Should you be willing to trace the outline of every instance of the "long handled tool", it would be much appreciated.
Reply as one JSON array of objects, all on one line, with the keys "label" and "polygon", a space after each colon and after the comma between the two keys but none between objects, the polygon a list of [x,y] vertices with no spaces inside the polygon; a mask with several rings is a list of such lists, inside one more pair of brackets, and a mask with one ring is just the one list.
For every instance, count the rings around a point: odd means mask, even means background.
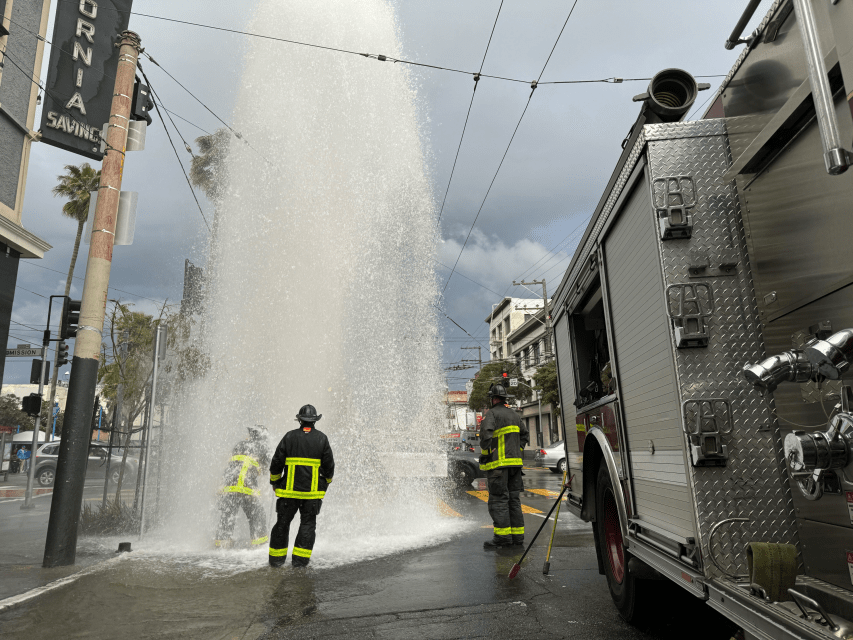
[{"label": "long handled tool", "polygon": [[554,504],[549,511],[542,524],[537,531],[521,558],[512,567],[508,575],[509,579],[515,579],[521,568],[521,564],[533,545],[553,512],[560,503],[563,495],[568,487],[564,484],[563,488]]},{"label": "long handled tool", "polygon": [[[560,510],[561,499],[557,501],[557,509],[554,518],[554,522],[547,552],[545,562],[543,566],[543,574],[548,576],[550,567],[550,555],[555,535],[556,528]],[[563,481],[563,485],[565,488],[568,468],[564,472]]]}]

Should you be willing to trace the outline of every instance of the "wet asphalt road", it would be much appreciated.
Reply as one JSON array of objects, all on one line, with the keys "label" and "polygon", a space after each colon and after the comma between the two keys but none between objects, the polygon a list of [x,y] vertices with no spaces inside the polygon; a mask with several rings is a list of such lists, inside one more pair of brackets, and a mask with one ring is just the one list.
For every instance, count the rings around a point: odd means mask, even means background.
[{"label": "wet asphalt road", "polygon": [[[677,587],[664,582],[648,583],[659,592],[660,609],[643,630],[627,625],[619,617],[611,601],[604,577],[599,575],[590,527],[562,509],[552,554],[550,576],[542,575],[550,522],[526,560],[518,577],[511,582],[506,576],[522,550],[483,551],[481,542],[491,535],[486,503],[479,499],[476,486],[469,492],[458,492],[447,500],[449,518],[455,512],[472,522],[467,531],[444,544],[335,568],[296,570],[288,566],[276,570],[263,566],[229,575],[213,575],[207,568],[190,563],[177,566],[154,560],[132,559],[132,554],[108,561],[103,568],[36,600],[24,603],[0,614],[0,634],[31,638],[185,638],[246,639],[311,638],[622,638],[703,638],[729,640],[730,630],[721,618]],[[522,502],[526,505],[525,524],[529,540],[553,502],[545,493],[559,489],[559,477],[543,470],[528,470]]]}]

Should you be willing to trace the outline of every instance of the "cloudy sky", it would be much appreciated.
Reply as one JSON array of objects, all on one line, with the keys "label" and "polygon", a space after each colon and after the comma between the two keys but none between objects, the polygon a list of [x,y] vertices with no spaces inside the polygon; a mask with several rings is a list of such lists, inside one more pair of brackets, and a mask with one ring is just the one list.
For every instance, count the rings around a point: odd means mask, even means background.
[{"label": "cloudy sky", "polygon": [[[746,0],[580,0],[543,74],[541,82],[622,77],[627,82],[542,85],[535,92],[442,300],[444,312],[478,340],[473,340],[450,321],[441,321],[445,341],[444,362],[449,365],[474,354],[459,347],[487,344],[484,318],[503,295],[530,297],[532,293],[511,286],[512,279],[546,279],[549,291],[555,290],[618,157],[621,143],[639,110],[631,97],[644,91],[648,82],[626,79],[647,78],[663,68],[680,67],[696,75],[726,75],[740,50],[726,51],[722,45],[746,4]],[[479,69],[500,6],[500,12],[482,73],[529,81],[539,77],[574,0],[395,0],[403,49],[406,59],[473,72]],[[115,249],[111,295],[151,313],[164,302],[180,300],[184,259],[198,260],[208,234],[161,125],[155,118],[144,153],[128,154],[123,189],[140,192],[135,244]],[[240,83],[240,70],[249,37],[148,17],[155,16],[239,30],[245,27],[253,7],[252,0],[136,0],[129,27],[141,34],[146,51],[222,118],[229,122]],[[530,95],[529,84],[484,78],[479,84],[443,212],[437,274],[442,287],[461,248]],[[21,261],[9,345],[38,340],[39,333],[26,327],[43,327],[47,300],[41,296],[62,293],[77,224],[60,216],[61,202],[49,194],[64,165],[86,160],[43,144],[33,145],[22,224],[55,247],[40,261]],[[436,206],[442,205],[474,85],[471,75],[413,67]],[[176,120],[182,135],[189,141],[222,125],[213,115],[150,62],[143,66],[166,107],[192,123]],[[4,383],[26,382],[29,360],[8,360]],[[80,295],[88,246],[82,246],[72,295]],[[268,41],[269,56],[286,56],[295,45]],[[450,388],[461,388],[471,372],[447,372]],[[713,93],[722,78],[707,78],[713,87],[698,98],[697,108]],[[277,127],[276,105],[269,104],[269,127]],[[765,0],[748,29],[758,22],[771,3]],[[335,47],[320,31],[311,42]],[[187,166],[190,157],[176,137],[178,153]],[[210,217],[213,207],[200,196],[204,213]],[[317,56],[345,55],[317,49]],[[365,58],[364,64],[386,64]]]}]

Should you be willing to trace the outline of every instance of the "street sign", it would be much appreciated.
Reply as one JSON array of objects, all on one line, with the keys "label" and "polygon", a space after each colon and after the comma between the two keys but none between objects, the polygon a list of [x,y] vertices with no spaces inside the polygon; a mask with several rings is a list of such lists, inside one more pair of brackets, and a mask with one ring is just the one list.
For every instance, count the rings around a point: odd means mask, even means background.
[{"label": "street sign", "polygon": [[42,348],[36,348],[30,347],[28,348],[6,349],[6,357],[41,357],[42,353]]},{"label": "street sign", "polygon": [[511,378],[509,382],[509,386],[512,387],[517,387],[518,385],[518,379],[516,378]]},{"label": "street sign", "polygon": [[41,141],[96,160],[104,158],[100,149],[101,127],[109,118],[119,54],[115,43],[128,25],[132,0],[82,0],[78,2],[65,0],[57,3],[54,32],[47,77],[41,126]]}]

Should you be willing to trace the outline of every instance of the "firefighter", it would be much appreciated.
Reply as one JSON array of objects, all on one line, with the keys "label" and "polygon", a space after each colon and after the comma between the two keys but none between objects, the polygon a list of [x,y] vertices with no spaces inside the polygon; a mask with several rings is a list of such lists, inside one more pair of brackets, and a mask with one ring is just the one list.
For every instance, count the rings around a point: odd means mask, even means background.
[{"label": "firefighter", "polygon": [[300,426],[285,435],[276,449],[270,465],[270,480],[278,497],[276,508],[278,517],[270,535],[269,564],[275,567],[281,566],[285,563],[288,550],[290,524],[296,513],[300,512],[300,526],[295,539],[291,560],[293,567],[303,567],[308,565],[314,547],[316,522],[327,487],[332,481],[334,473],[334,462],[333,455],[327,436],[315,428],[315,424],[321,417],[313,405],[304,405],[296,416]]},{"label": "firefighter", "polygon": [[524,446],[529,442],[529,431],[521,416],[505,405],[507,392],[502,384],[492,384],[488,393],[492,405],[480,426],[481,440],[480,469],[486,472],[489,496],[488,509],[494,525],[494,537],[483,544],[485,549],[495,549],[512,545],[522,545],[524,540],[524,523],[519,494],[523,490],[522,469],[522,454]]},{"label": "firefighter", "polygon": [[266,515],[260,501],[260,489],[258,480],[263,466],[270,462],[268,432],[262,424],[248,427],[249,436],[234,447],[231,458],[224,474],[224,486],[220,491],[218,503],[220,518],[216,534],[215,546],[226,548],[233,546],[231,538],[237,513],[242,508],[249,521],[252,546],[266,543],[269,537],[264,535],[267,524]]}]

